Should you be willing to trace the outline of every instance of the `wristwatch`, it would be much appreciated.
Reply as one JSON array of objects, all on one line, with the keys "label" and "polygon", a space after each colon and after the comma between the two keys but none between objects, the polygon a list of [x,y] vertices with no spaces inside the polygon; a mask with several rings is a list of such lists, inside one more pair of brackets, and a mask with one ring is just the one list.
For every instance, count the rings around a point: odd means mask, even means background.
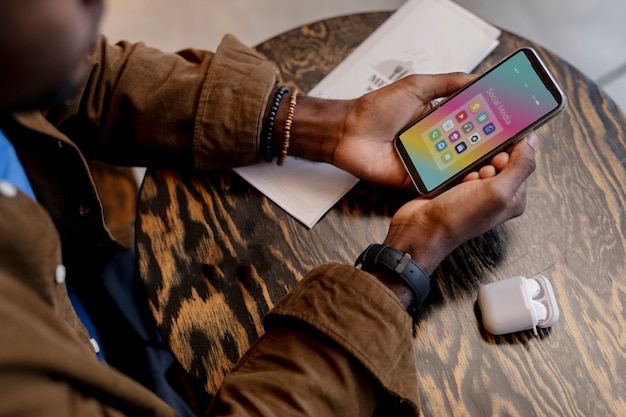
[{"label": "wristwatch", "polygon": [[425,300],[430,290],[430,280],[428,276],[418,264],[412,260],[410,254],[401,251],[394,248],[387,244],[371,244],[360,254],[355,263],[356,266],[366,271],[379,270],[386,272],[391,275],[396,276],[406,283],[413,293],[415,298],[411,308],[419,308]]}]

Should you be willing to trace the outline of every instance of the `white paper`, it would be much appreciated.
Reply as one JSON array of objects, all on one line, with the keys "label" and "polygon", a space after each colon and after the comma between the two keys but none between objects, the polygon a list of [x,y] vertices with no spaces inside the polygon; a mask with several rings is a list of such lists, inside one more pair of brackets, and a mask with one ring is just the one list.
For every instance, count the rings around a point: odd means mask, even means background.
[{"label": "white paper", "polygon": [[[332,98],[354,98],[395,81],[411,73],[441,73],[457,71],[471,72],[498,44],[499,30],[456,4],[448,0],[409,0],[401,7],[314,88],[308,93],[313,96]],[[357,178],[329,164],[316,163],[288,156],[283,167],[263,162],[247,167],[235,168],[236,172],[295,218],[310,228],[340,199],[358,182]]]},{"label": "white paper", "polygon": [[329,164],[321,163],[316,163],[298,158],[288,157],[283,166],[278,166],[274,163],[263,163],[245,167],[235,168],[236,172],[290,214],[311,229],[323,215],[358,182],[358,178]]}]

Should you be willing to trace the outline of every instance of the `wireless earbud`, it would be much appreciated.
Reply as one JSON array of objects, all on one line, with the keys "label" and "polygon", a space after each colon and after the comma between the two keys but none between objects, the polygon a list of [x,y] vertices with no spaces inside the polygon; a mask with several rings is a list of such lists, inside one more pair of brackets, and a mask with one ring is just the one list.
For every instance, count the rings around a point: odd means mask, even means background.
[{"label": "wireless earbud", "polygon": [[530,297],[531,308],[534,315],[534,320],[537,324],[540,321],[545,320],[548,315],[548,310],[546,306],[539,301],[535,300],[541,293],[541,288],[538,282],[532,278],[530,279],[526,279],[524,283],[527,296]]},{"label": "wireless earbud", "polygon": [[539,295],[541,290],[540,286],[538,282],[532,279],[526,279],[524,283],[525,285],[525,289],[527,294],[530,298],[534,298]]},{"label": "wireless earbud", "polygon": [[530,303],[532,303],[532,307],[534,314],[535,320],[537,323],[546,319],[548,315],[548,310],[546,306],[540,302],[534,300]]}]

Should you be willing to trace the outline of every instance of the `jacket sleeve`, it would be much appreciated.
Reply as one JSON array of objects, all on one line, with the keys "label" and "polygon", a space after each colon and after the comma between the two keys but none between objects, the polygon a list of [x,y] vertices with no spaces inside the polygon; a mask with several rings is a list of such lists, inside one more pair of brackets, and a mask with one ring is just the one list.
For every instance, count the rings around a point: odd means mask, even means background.
[{"label": "jacket sleeve", "polygon": [[398,416],[413,416],[419,414],[418,385],[410,318],[390,290],[369,274],[347,265],[329,264],[315,269],[268,314],[265,321],[266,332],[251,348],[226,378],[214,400],[208,415],[257,416],[368,416],[375,415]]},{"label": "jacket sleeve", "polygon": [[258,157],[258,144],[265,108],[270,94],[278,79],[278,71],[275,65],[240,43],[228,34],[222,41],[215,53],[193,49],[172,53],[165,53],[138,43],[121,42],[112,46],[103,36],[89,56],[89,77],[78,93],[66,103],[47,112],[47,118],[79,145],[87,159],[98,159],[112,164],[205,170],[254,163]]},{"label": "jacket sleeve", "polygon": [[[248,351],[224,381],[207,413],[211,416],[369,416],[374,415],[413,416],[418,414],[418,388],[410,319],[392,292],[371,275],[353,267],[339,264],[328,264],[314,269],[265,317],[266,332]],[[3,395],[0,405],[0,416],[89,416],[138,415],[169,416],[175,413],[150,392],[113,369],[102,365],[90,349],[87,335],[70,306],[64,286],[55,272],[61,261],[60,243],[52,222],[43,209],[19,192],[13,199],[0,196],[0,237],[0,264],[0,389]]]}]

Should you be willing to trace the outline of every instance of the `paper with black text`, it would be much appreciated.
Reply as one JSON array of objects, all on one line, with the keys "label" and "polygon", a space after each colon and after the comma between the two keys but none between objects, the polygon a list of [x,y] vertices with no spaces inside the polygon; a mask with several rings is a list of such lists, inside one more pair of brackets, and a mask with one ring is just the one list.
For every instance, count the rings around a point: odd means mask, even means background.
[{"label": "paper with black text", "polygon": [[[395,81],[411,73],[441,73],[457,71],[471,72],[498,44],[499,30],[451,1],[447,0],[409,0],[402,6],[315,87],[308,94],[313,96],[332,98],[354,98]],[[329,164],[311,162],[289,156],[282,167],[262,162],[255,165],[234,169],[239,175],[298,220],[310,228],[340,199],[358,182],[357,178]]]}]

